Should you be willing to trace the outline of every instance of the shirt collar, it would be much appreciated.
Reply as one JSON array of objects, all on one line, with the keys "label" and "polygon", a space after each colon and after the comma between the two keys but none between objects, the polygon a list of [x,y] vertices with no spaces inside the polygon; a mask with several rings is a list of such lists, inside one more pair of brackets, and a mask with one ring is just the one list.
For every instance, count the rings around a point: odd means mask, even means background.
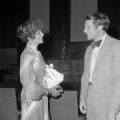
[{"label": "shirt collar", "polygon": [[102,41],[104,41],[106,37],[107,34],[105,33],[101,38]]},{"label": "shirt collar", "polygon": [[100,49],[107,35],[106,33],[101,37],[102,43],[101,41],[100,47]]}]

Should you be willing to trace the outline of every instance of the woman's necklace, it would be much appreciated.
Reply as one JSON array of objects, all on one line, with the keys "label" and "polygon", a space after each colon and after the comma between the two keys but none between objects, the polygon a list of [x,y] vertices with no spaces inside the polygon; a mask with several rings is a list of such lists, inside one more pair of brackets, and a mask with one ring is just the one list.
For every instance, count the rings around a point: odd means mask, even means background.
[{"label": "woman's necklace", "polygon": [[38,57],[39,57],[39,54],[37,48],[32,46],[28,44],[27,43],[26,47],[30,48],[31,51]]}]

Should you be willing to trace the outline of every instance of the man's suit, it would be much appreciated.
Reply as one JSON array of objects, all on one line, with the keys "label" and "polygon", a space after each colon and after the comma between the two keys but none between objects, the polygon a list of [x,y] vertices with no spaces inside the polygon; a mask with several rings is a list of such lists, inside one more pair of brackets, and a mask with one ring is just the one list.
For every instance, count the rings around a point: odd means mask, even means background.
[{"label": "man's suit", "polygon": [[87,116],[88,120],[114,120],[115,114],[118,110],[120,107],[120,41],[107,35],[102,45],[97,58],[92,76],[92,80],[93,80],[92,84],[89,84],[90,65],[91,63],[92,48],[90,44],[87,49],[85,55],[84,68],[84,72],[81,81],[81,93],[80,98],[85,100],[87,107]]}]

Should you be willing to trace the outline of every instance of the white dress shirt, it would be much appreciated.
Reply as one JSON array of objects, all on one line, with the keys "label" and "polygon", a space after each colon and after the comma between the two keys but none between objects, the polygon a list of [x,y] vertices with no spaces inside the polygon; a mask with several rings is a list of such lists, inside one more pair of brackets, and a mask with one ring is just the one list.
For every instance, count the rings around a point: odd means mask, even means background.
[{"label": "white dress shirt", "polygon": [[95,65],[99,52],[104,41],[106,36],[106,34],[99,40],[102,40],[100,46],[99,47],[95,47],[92,52],[91,63],[90,67],[90,71],[89,82],[92,83],[93,81],[93,79],[92,78]]}]

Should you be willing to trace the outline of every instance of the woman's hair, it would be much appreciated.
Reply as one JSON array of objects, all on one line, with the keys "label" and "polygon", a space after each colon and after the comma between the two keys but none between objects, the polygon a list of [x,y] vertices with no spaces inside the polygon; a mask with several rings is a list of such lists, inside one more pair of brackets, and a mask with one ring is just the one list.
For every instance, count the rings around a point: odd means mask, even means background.
[{"label": "woman's hair", "polygon": [[103,25],[103,30],[107,31],[110,23],[110,19],[104,14],[100,12],[97,12],[91,15],[87,16],[86,16],[85,20],[93,20],[93,22],[96,26]]},{"label": "woman's hair", "polygon": [[43,25],[42,21],[38,18],[34,18],[30,19],[24,22],[20,25],[18,26],[17,31],[17,36],[20,37],[23,42],[27,42],[28,40],[28,38],[34,39],[35,38],[35,34],[37,31],[42,29]]}]

